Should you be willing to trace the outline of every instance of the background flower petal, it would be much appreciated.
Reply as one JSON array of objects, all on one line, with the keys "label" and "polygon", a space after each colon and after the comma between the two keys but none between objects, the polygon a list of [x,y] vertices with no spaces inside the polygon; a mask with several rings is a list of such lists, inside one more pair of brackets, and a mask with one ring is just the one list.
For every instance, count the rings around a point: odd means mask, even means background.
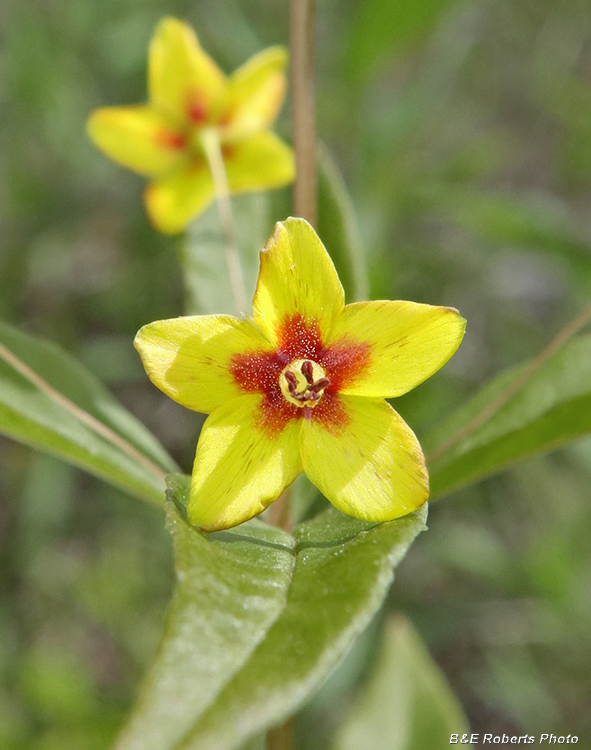
[{"label": "background flower petal", "polygon": [[150,43],[149,58],[149,94],[151,103],[174,118],[180,124],[210,122],[222,103],[226,87],[226,77],[213,60],[203,51],[193,30],[189,25],[175,18],[168,17],[160,22]]},{"label": "background flower petal", "polygon": [[158,179],[148,185],[144,195],[147,210],[151,220],[157,230],[167,234],[175,234],[181,232],[195,216],[205,210],[214,197],[214,189],[212,177],[208,167],[204,161],[194,161],[190,166],[182,168],[179,172]]},{"label": "background flower petal", "polygon": [[193,471],[188,515],[191,523],[206,531],[230,528],[249,519],[263,511],[295,478],[301,471],[298,440],[301,421],[290,422],[278,435],[271,437],[260,428],[258,412],[262,397],[258,394],[247,394],[232,400],[214,411],[207,419],[201,433]]},{"label": "background flower petal", "polygon": [[298,218],[289,218],[284,222],[279,222],[261,254],[261,265],[253,303],[253,314],[256,323],[271,341],[277,342],[278,334],[287,318],[298,315],[311,325],[315,320],[323,337],[328,336],[334,321],[342,311],[344,303],[344,292],[333,263],[313,228],[305,220]]},{"label": "background flower petal", "polygon": [[273,124],[283,103],[286,87],[286,79],[285,70],[288,58],[287,50],[283,47],[275,46],[264,50],[251,58],[230,76],[226,114],[228,135],[231,137],[254,133],[267,128]]},{"label": "background flower petal", "polygon": [[157,176],[178,168],[187,159],[182,135],[171,127],[170,121],[152,107],[145,105],[101,108],[92,113],[87,122],[87,132],[93,143],[106,155],[121,165],[145,176]]},{"label": "background flower petal", "polygon": [[166,394],[179,403],[192,410],[208,413],[242,393],[229,371],[230,360],[236,352],[259,351],[269,344],[255,327],[248,322],[226,315],[207,315],[182,317],[154,322],[141,328],[134,342],[151,381]]},{"label": "background flower petal", "polygon": [[238,192],[269,189],[283,186],[289,184],[293,180],[295,172],[294,159],[292,149],[271,131],[265,131],[236,142],[224,145],[223,150],[229,188],[231,192]]},{"label": "background flower petal", "polygon": [[423,454],[415,434],[385,400],[344,396],[341,400],[349,418],[346,426],[335,429],[319,420],[302,420],[300,443],[304,470],[309,478],[334,506],[346,513],[368,521],[382,522],[402,516],[421,506],[429,498],[428,477]]},{"label": "background flower petal", "polygon": [[336,347],[339,342],[370,343],[369,366],[350,382],[343,384],[341,393],[383,398],[400,396],[418,385],[435,373],[450,359],[461,343],[465,329],[466,321],[455,309],[403,301],[373,301],[354,303],[346,306],[342,316],[333,330],[333,342]]}]

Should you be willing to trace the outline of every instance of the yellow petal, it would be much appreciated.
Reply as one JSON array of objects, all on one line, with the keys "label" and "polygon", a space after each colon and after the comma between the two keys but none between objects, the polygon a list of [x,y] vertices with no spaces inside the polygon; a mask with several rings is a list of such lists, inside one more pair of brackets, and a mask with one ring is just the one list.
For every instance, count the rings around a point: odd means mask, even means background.
[{"label": "yellow petal", "polygon": [[281,187],[288,184],[293,180],[295,171],[294,160],[292,149],[271,131],[265,131],[236,142],[225,144],[223,148],[223,152],[229,188],[231,192],[253,191]]},{"label": "yellow petal", "polygon": [[150,106],[140,106],[102,108],[93,112],[87,123],[87,131],[90,138],[97,148],[119,164],[145,176],[158,176],[177,168],[187,160],[184,136],[172,127],[169,120]]},{"label": "yellow petal", "polygon": [[270,346],[253,325],[228,315],[207,315],[183,317],[153,322],[141,328],[134,341],[148,375],[153,383],[175,401],[192,410],[208,413],[242,393],[230,371],[231,361],[236,352],[259,351]]},{"label": "yellow petal", "polygon": [[205,210],[214,197],[214,188],[211,174],[208,167],[204,161],[194,160],[190,166],[184,167],[180,171],[156,180],[147,186],[144,196],[147,210],[154,227],[165,234],[176,234],[185,229],[192,219]]},{"label": "yellow petal", "polygon": [[342,385],[341,392],[347,394],[387,398],[400,396],[430,377],[448,361],[460,345],[464,334],[466,322],[455,309],[403,301],[373,301],[354,303],[346,306],[342,316],[333,329],[331,345],[348,344],[369,345],[368,366],[362,370],[349,382]]},{"label": "yellow petal", "polygon": [[259,426],[259,408],[262,396],[254,393],[236,398],[217,409],[208,417],[201,432],[193,471],[188,516],[192,524],[206,531],[229,528],[249,519],[263,511],[295,478],[301,470],[298,442],[300,421],[289,422],[278,435],[271,437]]},{"label": "yellow petal", "polygon": [[312,227],[305,220],[298,218],[289,218],[284,222],[277,223],[274,232],[261,254],[261,265],[253,303],[254,320],[266,336],[275,343],[280,342],[281,332],[289,320],[295,316],[301,316],[308,327],[317,327],[323,337],[327,338],[334,321],[342,312],[344,304],[344,292],[331,259]]},{"label": "yellow petal", "polygon": [[226,134],[231,138],[253,133],[270,127],[276,119],[284,99],[286,86],[285,68],[287,63],[288,56],[285,48],[277,46],[266,49],[254,56],[232,74],[229,80],[229,88],[226,115]]},{"label": "yellow petal", "polygon": [[344,396],[341,400],[348,418],[346,425],[323,424],[321,420],[302,420],[300,443],[304,472],[334,506],[346,513],[368,521],[383,522],[405,515],[422,505],[428,499],[428,476],[421,448],[413,432],[397,413],[384,400]]},{"label": "yellow petal", "polygon": [[168,17],[160,22],[151,41],[149,53],[149,94],[151,103],[173,118],[180,124],[186,124],[192,122],[196,125],[213,122],[224,99],[227,84],[225,76],[215,63],[202,49],[192,28],[187,24],[175,18]]}]

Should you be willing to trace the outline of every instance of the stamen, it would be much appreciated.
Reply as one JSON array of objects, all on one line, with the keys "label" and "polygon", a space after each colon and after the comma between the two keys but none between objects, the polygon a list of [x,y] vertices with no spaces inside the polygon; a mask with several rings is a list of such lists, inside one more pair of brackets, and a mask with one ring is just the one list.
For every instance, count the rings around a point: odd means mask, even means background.
[{"label": "stamen", "polygon": [[310,386],[314,383],[313,370],[313,363],[309,360],[305,360],[301,366],[301,371]]},{"label": "stamen", "polygon": [[290,392],[293,390],[297,390],[298,383],[296,375],[288,369],[285,373],[285,377],[290,387]]},{"label": "stamen", "polygon": [[325,375],[325,370],[310,359],[293,361],[280,375],[280,387],[286,399],[297,406],[315,406],[322,396],[324,389],[330,386],[330,381]]},{"label": "stamen", "polygon": [[326,388],[330,385],[330,381],[327,377],[319,379],[318,381],[312,383],[308,389],[310,393],[316,394],[320,391]]}]

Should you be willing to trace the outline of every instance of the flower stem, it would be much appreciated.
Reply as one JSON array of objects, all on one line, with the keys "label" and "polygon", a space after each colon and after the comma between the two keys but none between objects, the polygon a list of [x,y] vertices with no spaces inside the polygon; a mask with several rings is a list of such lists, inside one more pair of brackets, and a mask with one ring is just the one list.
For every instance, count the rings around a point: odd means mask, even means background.
[{"label": "flower stem", "polygon": [[271,524],[284,530],[290,533],[292,528],[292,518],[290,510],[291,489],[289,486],[270,507],[270,516],[269,520]]},{"label": "flower stem", "polygon": [[241,314],[247,312],[247,300],[241,264],[237,248],[228,182],[223,157],[219,136],[216,128],[207,128],[202,131],[201,140],[211,171],[225,246],[226,258],[234,301],[237,313]]},{"label": "flower stem", "polygon": [[296,165],[296,174],[294,190],[294,210],[295,214],[308,220],[314,227],[317,223],[317,191],[314,82],[314,32],[315,0],[290,0],[290,52],[291,56],[292,124]]},{"label": "flower stem", "polygon": [[[292,122],[296,167],[296,174],[294,190],[294,213],[308,221],[313,226],[317,226],[317,191],[314,80],[314,30],[315,0],[290,0],[290,50],[291,56]],[[266,739],[266,750],[294,750],[295,744],[294,719],[290,718],[280,726],[269,730]],[[274,524],[289,531],[291,527],[291,517],[289,505],[289,489],[274,504],[272,518]]]}]

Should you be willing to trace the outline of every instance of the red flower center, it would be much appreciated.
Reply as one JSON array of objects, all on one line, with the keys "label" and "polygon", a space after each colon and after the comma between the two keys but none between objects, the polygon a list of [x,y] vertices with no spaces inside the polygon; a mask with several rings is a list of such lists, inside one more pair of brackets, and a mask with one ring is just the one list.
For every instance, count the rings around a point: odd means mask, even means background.
[{"label": "red flower center", "polygon": [[255,351],[233,355],[230,365],[230,371],[236,383],[244,393],[262,393],[259,426],[271,436],[279,435],[289,422],[303,418],[322,422],[328,430],[339,432],[349,423],[347,413],[339,396],[339,391],[359,378],[370,366],[370,345],[343,338],[327,347],[323,344],[316,319],[306,320],[300,313],[286,318],[279,330],[277,350],[271,351]]}]

